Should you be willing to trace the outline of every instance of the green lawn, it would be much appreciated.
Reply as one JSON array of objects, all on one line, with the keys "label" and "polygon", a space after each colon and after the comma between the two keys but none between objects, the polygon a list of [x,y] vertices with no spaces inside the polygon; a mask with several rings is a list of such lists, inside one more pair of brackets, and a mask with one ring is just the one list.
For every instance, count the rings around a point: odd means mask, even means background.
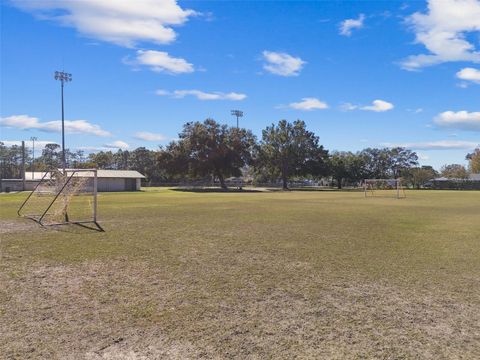
[{"label": "green lawn", "polygon": [[27,194],[0,194],[0,358],[79,359],[237,358],[242,359],[318,358],[335,359],[474,359],[480,356],[480,192],[430,191],[409,191],[406,199],[381,198],[365,199],[360,192],[308,191],[244,193],[195,193],[156,189],[147,192],[99,194],[100,222],[107,232],[93,232],[73,226],[45,230],[29,220],[17,218],[16,209]]}]

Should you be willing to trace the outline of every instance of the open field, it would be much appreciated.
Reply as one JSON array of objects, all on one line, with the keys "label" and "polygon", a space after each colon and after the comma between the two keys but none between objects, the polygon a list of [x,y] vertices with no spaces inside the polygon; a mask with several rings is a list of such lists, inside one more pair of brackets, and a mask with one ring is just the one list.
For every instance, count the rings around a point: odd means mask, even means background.
[{"label": "open field", "polygon": [[163,190],[135,193],[102,193],[99,197],[100,221],[106,233],[92,232],[74,226],[48,230],[37,227],[32,221],[16,218],[16,208],[26,194],[0,195],[0,334],[0,359],[78,359],[236,358],[245,359],[283,358],[370,359],[472,359],[480,357],[480,192],[426,191],[408,192],[408,199],[378,198],[365,200],[360,192],[310,191],[243,193],[191,193]]}]

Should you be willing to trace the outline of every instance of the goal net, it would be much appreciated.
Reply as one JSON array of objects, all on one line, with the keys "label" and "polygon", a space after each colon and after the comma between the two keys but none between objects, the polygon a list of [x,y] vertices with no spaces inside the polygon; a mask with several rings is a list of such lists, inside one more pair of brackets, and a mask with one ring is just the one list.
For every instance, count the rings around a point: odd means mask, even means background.
[{"label": "goal net", "polygon": [[101,229],[97,222],[97,169],[68,169],[64,172],[59,170],[53,170],[45,172],[40,181],[21,206],[18,211],[18,215],[34,220],[42,225],[59,225],[72,223],[77,224],[86,224],[91,223],[95,224],[98,229]]},{"label": "goal net", "polygon": [[405,198],[406,196],[405,192],[400,179],[364,179],[364,193],[365,197],[384,197]]}]

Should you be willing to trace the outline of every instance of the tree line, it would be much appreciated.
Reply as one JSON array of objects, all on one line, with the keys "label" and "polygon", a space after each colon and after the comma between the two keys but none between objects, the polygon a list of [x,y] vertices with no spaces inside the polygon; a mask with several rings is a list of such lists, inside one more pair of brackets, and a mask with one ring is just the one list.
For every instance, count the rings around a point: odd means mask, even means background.
[{"label": "tree line", "polygon": [[[467,178],[469,172],[480,172],[480,148],[465,157],[469,162],[469,169],[459,164],[444,165],[439,173],[430,166],[419,166],[417,153],[403,147],[387,148],[367,148],[358,152],[328,151],[321,144],[318,136],[306,128],[305,122],[298,120],[291,123],[284,120],[266,127],[259,140],[250,130],[219,124],[211,118],[201,122],[185,123],[179,135],[179,139],[155,150],[140,147],[134,150],[102,151],[86,155],[83,151],[66,151],[67,166],[71,168],[90,168],[136,170],[145,175],[149,184],[171,183],[188,180],[207,179],[217,180],[222,188],[227,188],[226,178],[235,177],[249,177],[256,183],[266,183],[279,182],[285,190],[293,179],[331,179],[331,184],[339,188],[350,185],[356,186],[364,178],[403,178],[405,183],[420,188],[431,179],[440,175],[451,178]],[[42,171],[61,167],[61,150],[58,144],[47,144],[33,164],[31,150],[26,151],[26,171]],[[16,145],[9,147],[0,142],[0,166],[1,178],[21,178],[22,148]]]}]

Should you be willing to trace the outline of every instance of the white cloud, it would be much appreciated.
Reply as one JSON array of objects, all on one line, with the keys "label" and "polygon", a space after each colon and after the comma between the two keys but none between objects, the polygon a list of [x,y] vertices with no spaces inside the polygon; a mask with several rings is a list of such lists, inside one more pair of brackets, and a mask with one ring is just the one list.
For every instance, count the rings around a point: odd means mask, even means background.
[{"label": "white cloud", "polygon": [[408,148],[416,150],[445,150],[466,149],[468,150],[476,148],[479,144],[478,142],[466,141],[444,140],[439,141],[426,142],[410,143],[382,143],[383,146],[390,147],[401,147]]},{"label": "white cloud", "polygon": [[218,92],[214,92],[208,93],[203,91],[197,90],[176,90],[172,92],[160,89],[156,91],[156,94],[160,96],[165,96],[169,95],[175,98],[183,98],[190,95],[195,97],[200,100],[225,100],[240,101],[246,99],[247,95],[240,93],[232,92],[228,93]]},{"label": "white cloud", "polygon": [[38,128],[39,124],[39,122],[38,118],[27,116],[29,115],[13,115],[8,117],[2,118],[0,120],[0,125],[6,127],[10,127],[14,128],[25,129]]},{"label": "white cloud", "polygon": [[120,149],[125,150],[129,148],[130,146],[129,144],[123,141],[119,140],[117,140],[112,143],[108,143],[104,145],[106,148],[115,149]]},{"label": "white cloud", "polygon": [[[92,124],[85,120],[73,120],[71,121],[65,120],[64,124],[66,133],[77,134],[88,134],[105,137],[106,136],[111,136],[111,133],[102,129],[99,125]],[[44,123],[44,131],[61,132],[61,120]]]},{"label": "white cloud", "polygon": [[357,105],[350,103],[347,102],[340,105],[340,110],[343,111],[363,110],[366,111],[383,112],[391,110],[395,107],[392,103],[382,100],[377,99],[373,101],[371,105],[361,106],[363,105]]},{"label": "white cloud", "polygon": [[[5,117],[0,119],[0,125],[4,127],[16,128],[24,130],[32,129],[36,129],[47,132],[61,132],[61,121],[59,120],[44,122],[40,122],[38,118],[25,115],[12,115],[14,116]],[[64,124],[66,133],[77,134],[87,134],[99,136],[110,136],[111,133],[103,129],[98,125],[92,124],[85,120],[65,120]]]},{"label": "white cloud", "polygon": [[357,109],[360,107],[357,105],[355,105],[347,102],[340,105],[340,110],[343,111],[352,111]]},{"label": "white cloud", "polygon": [[81,146],[74,149],[84,151],[88,153],[95,152],[104,151],[108,151],[112,149],[102,146],[103,147],[96,146]]},{"label": "white cloud", "polygon": [[308,97],[309,98],[304,98],[299,102],[294,102],[287,105],[291,108],[298,110],[311,111],[311,110],[326,109],[328,108],[328,104],[316,98],[312,98]]},{"label": "white cloud", "polygon": [[356,19],[347,19],[341,22],[340,25],[340,34],[346,36],[351,36],[353,28],[354,29],[360,29],[364,27],[365,14],[360,14],[358,18]]},{"label": "white cloud", "polygon": [[155,133],[147,132],[137,132],[134,137],[137,139],[147,141],[163,141],[167,139],[164,135]]},{"label": "white cloud", "polygon": [[172,27],[184,24],[188,18],[197,14],[192,10],[185,10],[180,7],[175,0],[51,0],[12,0],[16,6],[26,11],[34,13],[41,19],[54,21],[62,25],[74,28],[80,33],[88,37],[128,47],[133,47],[140,42],[150,42],[160,44],[167,44],[173,42],[176,38],[176,34]]},{"label": "white cloud", "polygon": [[151,50],[138,50],[136,53],[136,57],[133,61],[126,58],[124,59],[124,63],[135,66],[145,66],[152,71],[173,74],[191,73],[195,70],[192,64],[187,62],[185,59],[172,57],[166,52]]},{"label": "white cloud", "polygon": [[155,91],[155,94],[160,96],[164,96],[171,95],[171,93],[169,91],[161,89],[159,89]]},{"label": "white cloud", "polygon": [[[54,141],[50,141],[39,140],[35,141],[35,152],[38,150],[42,149],[48,144],[56,144],[58,143]],[[0,140],[3,144],[7,146],[11,146],[16,145],[21,146],[22,141],[18,140]],[[28,148],[32,148],[33,143],[29,140],[25,140],[25,146]]]},{"label": "white cloud", "polygon": [[476,32],[480,31],[480,1],[476,0],[429,0],[427,13],[416,12],[406,20],[412,27],[416,34],[416,43],[423,44],[430,53],[425,54],[413,55],[401,62],[401,66],[407,70],[417,70],[420,68],[445,62],[460,61],[480,62],[480,53],[470,41],[466,39],[465,34],[471,32]]},{"label": "white cloud", "polygon": [[380,112],[384,112],[390,110],[394,108],[393,104],[383,100],[377,100],[379,99],[372,101],[372,105],[359,107],[359,109],[369,111]]},{"label": "white cloud", "polygon": [[480,71],[479,69],[471,68],[463,68],[463,69],[456,73],[457,78],[468,81],[471,81],[475,83],[480,84]]},{"label": "white cloud", "polygon": [[473,112],[461,111],[455,112],[451,111],[447,111],[441,113],[434,118],[434,123],[441,127],[454,128],[462,130],[476,131],[480,131],[480,112]]},{"label": "white cloud", "polygon": [[267,62],[262,66],[265,70],[273,74],[283,76],[298,76],[303,66],[307,63],[298,57],[294,57],[286,53],[275,52],[269,51],[262,51],[263,59]]},{"label": "white cloud", "polygon": [[417,114],[421,113],[425,110],[422,108],[417,108],[415,109],[405,109],[409,112]]}]

